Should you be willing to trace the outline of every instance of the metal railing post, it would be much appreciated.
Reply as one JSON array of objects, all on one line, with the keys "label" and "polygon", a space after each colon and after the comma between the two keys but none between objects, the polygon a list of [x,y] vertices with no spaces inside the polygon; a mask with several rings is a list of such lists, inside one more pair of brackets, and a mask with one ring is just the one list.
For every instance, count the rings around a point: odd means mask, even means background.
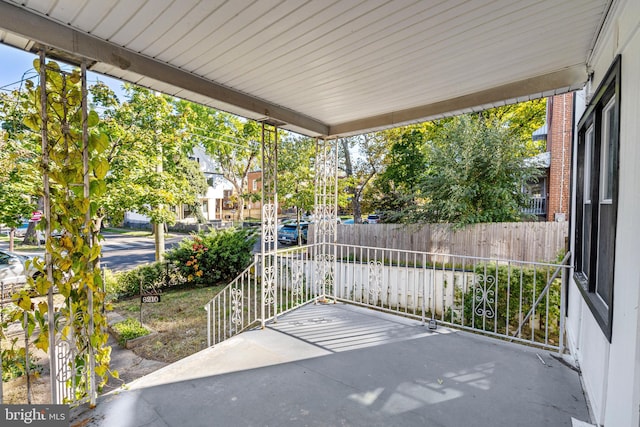
[{"label": "metal railing post", "polygon": [[565,282],[567,279],[567,268],[563,268],[561,275],[561,281],[560,304],[560,320],[559,343],[559,348],[558,350],[559,354],[563,354],[565,349],[565,342],[566,312],[566,297],[567,299]]}]

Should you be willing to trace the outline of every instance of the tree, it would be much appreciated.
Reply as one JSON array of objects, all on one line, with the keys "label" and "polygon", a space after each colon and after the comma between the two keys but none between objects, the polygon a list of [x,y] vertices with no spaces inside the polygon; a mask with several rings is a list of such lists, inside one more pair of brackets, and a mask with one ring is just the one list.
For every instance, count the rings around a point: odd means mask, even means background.
[{"label": "tree", "polygon": [[243,120],[236,116],[186,101],[180,101],[177,105],[177,109],[189,118],[185,128],[192,144],[201,144],[207,153],[217,164],[223,177],[230,182],[239,198],[239,219],[244,221],[244,202],[255,196],[248,189],[248,173],[260,168],[258,162],[261,150],[259,125],[255,122],[250,120]]},{"label": "tree", "polygon": [[407,216],[407,210],[413,209],[420,195],[420,189],[417,185],[425,169],[427,158],[425,152],[425,130],[415,126],[405,128],[401,134],[392,136],[393,140],[391,148],[385,159],[386,169],[377,178],[375,184],[379,195],[372,205],[382,213],[386,222],[400,222]]},{"label": "tree", "polygon": [[131,85],[124,85],[128,99],[121,105],[109,87],[99,83],[91,88],[94,102],[103,108],[101,128],[109,136],[109,147],[107,151],[107,160],[110,165],[110,173],[106,179],[107,191],[104,197],[100,200],[104,215],[108,215],[119,223],[126,211],[134,211],[149,216],[153,224],[174,223],[176,219],[173,207],[184,204],[193,206],[197,205],[198,195],[204,193],[207,187],[205,178],[195,162],[188,158],[194,145],[184,131],[190,117],[177,107],[179,102],[167,96],[157,95],[146,89]]},{"label": "tree", "polygon": [[25,99],[24,93],[15,91],[9,94],[5,93],[0,94],[0,120],[2,124],[0,131],[0,207],[0,223],[4,224],[10,228],[9,250],[14,250],[14,241],[15,229],[37,208],[36,199],[37,189],[41,180],[41,176],[37,169],[38,148],[33,136],[22,123],[25,115],[24,105]]},{"label": "tree", "polygon": [[287,134],[281,139],[278,154],[278,182],[279,204],[284,208],[295,207],[297,212],[300,213],[313,210],[314,201],[314,182],[315,140],[311,138],[301,137],[296,137],[291,134]]},{"label": "tree", "polygon": [[519,139],[525,147],[525,154],[531,157],[545,151],[544,141],[532,141],[532,133],[545,123],[546,115],[546,98],[542,98],[525,102],[507,105],[487,110],[481,113],[490,122],[497,122],[509,128],[513,137]]},{"label": "tree", "polygon": [[533,166],[528,166],[524,161],[527,155],[527,148],[513,131],[498,120],[490,121],[483,116],[478,114],[459,116],[444,122],[437,132],[433,133],[431,143],[427,146],[429,162],[426,174],[421,177],[417,187],[424,201],[409,216],[414,220],[463,224],[491,222],[517,221],[521,219],[521,208],[525,206],[526,196],[522,191],[522,186],[525,181],[535,176],[537,172]]},{"label": "tree", "polygon": [[345,190],[349,196],[349,199],[354,217],[354,222],[359,224],[362,220],[362,202],[363,196],[380,173],[384,171],[384,159],[388,152],[388,144],[385,132],[378,132],[354,137],[340,139],[341,155],[343,159],[343,163],[342,167],[346,176],[346,183]]}]

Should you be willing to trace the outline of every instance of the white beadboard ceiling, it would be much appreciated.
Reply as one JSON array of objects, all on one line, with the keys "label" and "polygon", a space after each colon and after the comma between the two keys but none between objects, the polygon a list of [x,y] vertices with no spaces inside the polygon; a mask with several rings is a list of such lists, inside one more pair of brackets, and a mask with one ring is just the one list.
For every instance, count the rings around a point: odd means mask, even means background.
[{"label": "white beadboard ceiling", "polygon": [[250,118],[285,123],[281,126],[308,135],[349,135],[578,89],[587,80],[589,55],[612,0],[24,0],[20,1],[0,0],[0,42],[35,52],[41,45],[50,48],[50,55],[74,61],[87,60],[91,70]]}]

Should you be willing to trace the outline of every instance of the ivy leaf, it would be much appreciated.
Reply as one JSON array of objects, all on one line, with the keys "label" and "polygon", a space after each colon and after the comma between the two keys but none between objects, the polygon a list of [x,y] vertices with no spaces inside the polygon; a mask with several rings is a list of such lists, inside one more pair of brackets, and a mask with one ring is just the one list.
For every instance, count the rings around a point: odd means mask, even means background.
[{"label": "ivy leaf", "polygon": [[35,132],[39,132],[40,130],[40,121],[38,117],[34,115],[28,115],[30,116],[26,116],[23,120],[23,123],[30,129]]},{"label": "ivy leaf", "polygon": [[47,352],[49,348],[48,335],[48,333],[43,333],[41,332],[38,336],[34,344],[37,348],[45,352]]},{"label": "ivy leaf", "polygon": [[30,297],[24,293],[19,296],[19,297],[17,301],[17,305],[24,310],[27,311],[31,310],[32,303]]},{"label": "ivy leaf", "polygon": [[90,135],[89,144],[90,150],[94,150],[98,153],[103,153],[109,146],[109,140],[108,136],[104,133],[100,132],[101,133],[95,133],[95,132]]},{"label": "ivy leaf", "polygon": [[106,192],[107,188],[106,183],[102,180],[92,180],[90,183],[90,192],[94,197],[98,197],[104,195]]},{"label": "ivy leaf", "polygon": [[98,376],[102,377],[107,373],[108,367],[105,365],[96,365],[95,367],[95,371]]},{"label": "ivy leaf", "polygon": [[92,110],[91,110],[88,115],[87,121],[88,127],[94,127],[99,124],[100,120],[100,119],[96,111]]},{"label": "ivy leaf", "polygon": [[94,163],[94,172],[97,179],[101,180],[105,178],[109,169],[109,164],[107,160],[105,159],[99,159],[98,161]]},{"label": "ivy leaf", "polygon": [[47,313],[48,309],[48,305],[46,302],[42,301],[38,303],[38,312],[43,316]]}]

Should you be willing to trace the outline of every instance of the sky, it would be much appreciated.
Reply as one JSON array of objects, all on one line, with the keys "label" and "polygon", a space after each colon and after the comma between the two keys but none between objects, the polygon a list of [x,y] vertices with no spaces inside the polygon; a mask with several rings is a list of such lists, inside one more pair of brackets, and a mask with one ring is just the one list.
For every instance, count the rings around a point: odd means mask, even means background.
[{"label": "sky", "polygon": [[[23,76],[28,78],[37,76],[37,72],[33,67],[33,60],[37,57],[34,54],[0,43],[0,90],[4,91],[9,90],[19,87],[19,83]],[[121,102],[125,100],[121,89],[122,81],[88,71],[88,81],[90,85],[98,80],[105,82],[109,87],[113,89]]]}]

